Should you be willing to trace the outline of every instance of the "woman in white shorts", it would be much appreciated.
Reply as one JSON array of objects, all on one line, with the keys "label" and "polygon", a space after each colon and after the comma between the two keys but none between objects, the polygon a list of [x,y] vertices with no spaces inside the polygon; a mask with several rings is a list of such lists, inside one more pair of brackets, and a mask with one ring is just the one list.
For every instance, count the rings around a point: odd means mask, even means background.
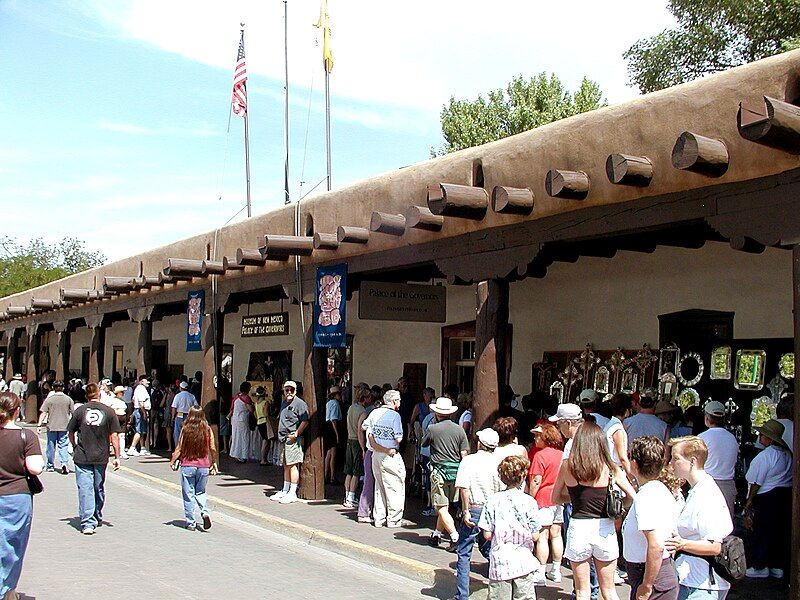
[{"label": "woman in white shorts", "polygon": [[606,506],[609,478],[625,493],[628,505],[636,494],[623,472],[611,459],[605,434],[596,424],[586,422],[581,425],[574,437],[570,454],[562,468],[552,494],[554,502],[572,503],[572,513],[564,556],[572,563],[576,600],[586,600],[590,599],[589,561],[593,559],[597,572],[600,590],[604,600],[618,600],[614,582],[614,576],[619,550],[614,520],[608,517]]}]

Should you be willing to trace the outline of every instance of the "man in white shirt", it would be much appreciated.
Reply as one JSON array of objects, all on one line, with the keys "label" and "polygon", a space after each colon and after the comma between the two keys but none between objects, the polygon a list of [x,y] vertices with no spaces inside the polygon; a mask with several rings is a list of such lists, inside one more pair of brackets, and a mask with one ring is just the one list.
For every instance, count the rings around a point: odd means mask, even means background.
[{"label": "man in white shirt", "polygon": [[596,412],[597,405],[599,401],[599,395],[595,390],[587,388],[582,391],[578,398],[579,404],[583,413],[585,420],[592,420],[602,429],[604,430],[610,419]]},{"label": "man in white shirt", "polygon": [[719,401],[710,401],[704,406],[705,422],[708,430],[698,435],[705,443],[708,449],[708,457],[705,463],[705,472],[715,480],[726,501],[732,518],[734,514],[734,507],[736,495],[736,488],[734,478],[736,464],[739,452],[739,445],[734,435],[724,428],[725,412],[725,406]]},{"label": "man in white shirt", "polygon": [[176,447],[177,445],[181,430],[185,419],[188,415],[190,409],[198,404],[196,397],[189,391],[189,384],[185,381],[181,381],[179,386],[180,390],[174,397],[171,406],[171,412],[173,419],[173,440]]},{"label": "man in white shirt", "polygon": [[25,386],[22,380],[22,374],[14,374],[9,384],[9,391],[17,396],[21,399],[19,420],[25,421],[25,400],[24,396]]},{"label": "man in white shirt", "polygon": [[383,395],[384,405],[372,411],[364,422],[363,427],[367,434],[368,445],[373,452],[372,459],[372,466],[375,483],[373,515],[375,527],[401,527],[405,500],[405,465],[398,448],[403,438],[403,430],[402,421],[398,411],[401,401],[400,391],[390,390]]},{"label": "man in white shirt", "polygon": [[[148,420],[151,404],[150,395],[148,391],[149,381],[145,375],[141,375],[133,394],[133,400],[134,412],[133,410],[135,432],[130,447],[126,454],[133,456],[150,454],[147,448],[147,442]],[[141,451],[137,451],[136,446],[140,443]]]},{"label": "man in white shirt", "polygon": [[666,444],[669,440],[669,430],[666,423],[657,416],[655,414],[656,399],[652,396],[648,395],[642,395],[639,402],[640,412],[624,420],[623,424],[628,436],[628,449],[630,450],[632,442],[639,437],[652,436],[661,440]]}]

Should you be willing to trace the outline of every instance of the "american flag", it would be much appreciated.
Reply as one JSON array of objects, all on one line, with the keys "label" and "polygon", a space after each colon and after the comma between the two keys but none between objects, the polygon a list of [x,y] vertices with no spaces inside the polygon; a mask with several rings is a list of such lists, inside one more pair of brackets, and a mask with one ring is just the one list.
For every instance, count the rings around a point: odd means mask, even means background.
[{"label": "american flag", "polygon": [[242,34],[238,50],[237,62],[234,71],[232,98],[232,109],[235,114],[244,118],[247,114],[247,94],[246,89],[247,75],[245,61],[245,55],[243,33]]}]

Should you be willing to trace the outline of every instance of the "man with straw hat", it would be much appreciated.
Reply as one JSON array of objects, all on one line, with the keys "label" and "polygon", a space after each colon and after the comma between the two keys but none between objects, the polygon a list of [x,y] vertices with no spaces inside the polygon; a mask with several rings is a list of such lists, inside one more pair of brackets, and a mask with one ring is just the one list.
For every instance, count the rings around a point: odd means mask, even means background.
[{"label": "man with straw hat", "polygon": [[449,539],[448,551],[454,551],[459,538],[454,521],[449,512],[449,503],[457,500],[455,482],[461,459],[469,453],[469,443],[464,429],[452,420],[458,409],[449,397],[439,397],[435,403],[430,403],[430,410],[434,413],[436,422],[430,425],[421,442],[422,447],[430,447],[431,453],[431,493],[432,503],[437,512],[437,521],[435,529],[431,535],[430,544],[437,547],[445,533]]},{"label": "man with straw hat", "polygon": [[791,529],[785,520],[791,514],[792,500],[792,454],[783,439],[784,426],[771,418],[761,426],[754,428],[759,435],[759,442],[766,448],[753,459],[745,477],[749,485],[748,495],[745,510],[745,525],[751,532],[747,540],[750,551],[748,555],[750,567],[746,571],[747,578],[783,578],[790,550]]}]

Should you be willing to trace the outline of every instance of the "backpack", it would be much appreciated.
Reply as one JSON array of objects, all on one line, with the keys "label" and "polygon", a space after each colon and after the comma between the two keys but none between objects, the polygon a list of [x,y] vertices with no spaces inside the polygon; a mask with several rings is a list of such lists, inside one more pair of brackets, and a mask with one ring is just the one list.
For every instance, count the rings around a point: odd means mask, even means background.
[{"label": "backpack", "polygon": [[[747,567],[744,544],[741,538],[729,534],[721,543],[721,553],[715,556],[698,556],[709,564],[709,578],[712,584],[716,583],[715,578],[715,574],[730,583],[744,578]],[[692,556],[697,556],[687,552],[683,553]]]}]

